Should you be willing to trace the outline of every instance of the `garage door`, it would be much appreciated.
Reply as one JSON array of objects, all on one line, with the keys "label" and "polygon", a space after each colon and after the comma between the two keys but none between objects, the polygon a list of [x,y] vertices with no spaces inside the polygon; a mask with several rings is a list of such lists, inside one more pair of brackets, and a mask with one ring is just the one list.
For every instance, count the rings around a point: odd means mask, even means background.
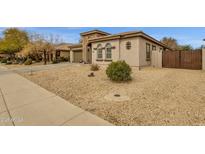
[{"label": "garage door", "polygon": [[73,60],[74,58],[73,62],[78,63],[82,60],[82,51],[74,51],[73,54]]}]

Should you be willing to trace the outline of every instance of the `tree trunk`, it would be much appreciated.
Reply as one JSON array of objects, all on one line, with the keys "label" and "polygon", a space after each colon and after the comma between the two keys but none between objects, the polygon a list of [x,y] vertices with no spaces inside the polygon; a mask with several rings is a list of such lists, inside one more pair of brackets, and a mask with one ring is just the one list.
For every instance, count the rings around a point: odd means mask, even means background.
[{"label": "tree trunk", "polygon": [[50,61],[50,55],[51,54],[47,53],[47,59],[49,63]]},{"label": "tree trunk", "polygon": [[47,63],[47,57],[45,49],[43,53],[44,53],[44,65],[48,64]]}]

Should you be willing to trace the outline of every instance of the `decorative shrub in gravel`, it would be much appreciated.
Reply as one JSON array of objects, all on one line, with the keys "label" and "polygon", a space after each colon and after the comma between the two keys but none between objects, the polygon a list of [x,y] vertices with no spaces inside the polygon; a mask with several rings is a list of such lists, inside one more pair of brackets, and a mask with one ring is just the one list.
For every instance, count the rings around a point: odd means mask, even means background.
[{"label": "decorative shrub in gravel", "polygon": [[90,69],[92,70],[90,71],[98,71],[100,67],[98,67],[100,66],[96,64],[92,64]]},{"label": "decorative shrub in gravel", "polygon": [[52,62],[52,64],[56,64],[60,62],[56,59],[53,59]]},{"label": "decorative shrub in gravel", "polygon": [[57,59],[60,61],[58,62],[68,62],[69,60],[69,58],[67,57],[61,57]]},{"label": "decorative shrub in gravel", "polygon": [[5,59],[4,57],[1,61],[1,63],[6,63],[7,61],[6,57]]},{"label": "decorative shrub in gravel", "polygon": [[16,60],[12,63],[14,64],[18,64],[20,63]]},{"label": "decorative shrub in gravel", "polygon": [[13,64],[12,63],[12,61],[8,61],[7,59],[6,64],[7,65]]},{"label": "decorative shrub in gravel", "polygon": [[106,73],[109,78],[113,81],[126,81],[131,80],[131,73],[132,71],[130,66],[124,61],[116,61],[118,62],[113,62],[110,64],[109,65],[106,70]]},{"label": "decorative shrub in gravel", "polygon": [[64,57],[64,62],[68,62],[69,60],[69,58],[68,57]]},{"label": "decorative shrub in gravel", "polygon": [[31,65],[32,63],[32,59],[28,58],[24,63],[26,65]]}]

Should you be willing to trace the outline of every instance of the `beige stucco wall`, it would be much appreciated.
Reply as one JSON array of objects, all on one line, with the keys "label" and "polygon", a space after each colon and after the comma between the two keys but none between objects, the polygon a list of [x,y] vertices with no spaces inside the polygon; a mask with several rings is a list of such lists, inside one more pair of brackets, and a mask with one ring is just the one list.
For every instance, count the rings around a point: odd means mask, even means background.
[{"label": "beige stucco wall", "polygon": [[205,70],[205,47],[203,48],[202,49],[202,70]]},{"label": "beige stucco wall", "polygon": [[70,51],[61,51],[60,53],[60,57],[70,57]]},{"label": "beige stucco wall", "polygon": [[[114,49],[112,49],[112,60],[115,61],[120,60],[124,60],[131,66],[140,67],[147,66],[151,66],[151,64],[157,65],[155,66],[160,67],[161,67],[162,63],[162,51],[159,49],[162,48],[162,49],[164,48],[156,44],[141,37],[134,37],[132,38],[120,39],[107,41],[92,43],[92,63],[103,64],[108,64],[111,62],[107,61],[97,61],[97,50],[94,49],[98,47],[96,46],[99,44],[101,44],[103,48],[108,43],[109,43],[116,48]],[[148,43],[150,44],[151,52],[151,57],[150,61],[147,61],[146,58],[146,43]],[[152,45],[156,46],[156,51],[158,51],[157,56],[156,54],[153,64],[152,62]],[[131,49],[126,49],[126,44],[128,41],[131,42]],[[103,50],[103,59],[105,59],[105,50]]]},{"label": "beige stucco wall", "polygon": [[[109,61],[97,61],[97,51],[96,49],[99,43],[100,45],[101,43],[102,47],[105,47],[107,43],[110,43],[112,47],[115,47],[115,49],[112,49],[112,61],[116,61],[119,60],[119,40],[113,40],[109,41],[106,41],[102,42],[92,43],[92,63],[95,64],[108,64],[111,62]],[[105,59],[105,49],[102,50],[103,54],[103,59]]]},{"label": "beige stucco wall", "polygon": [[70,62],[72,63],[74,59],[73,55],[73,51],[71,49],[70,54]]},{"label": "beige stucco wall", "polygon": [[87,48],[88,40],[92,38],[95,38],[100,37],[105,35],[97,33],[91,33],[93,34],[88,34],[84,36],[81,36],[82,42],[82,48],[83,56],[83,60],[87,62],[88,58],[89,54],[88,56],[87,50],[89,50]]},{"label": "beige stucco wall", "polygon": [[152,51],[151,58],[151,66],[158,68],[162,68],[162,50],[155,50],[157,51]]},{"label": "beige stucco wall", "polygon": [[[96,49],[98,44],[101,44],[103,48],[104,47],[105,47],[107,43],[110,43],[112,47],[116,47],[113,49],[112,50],[112,61],[124,60],[131,66],[139,66],[139,56],[138,45],[139,43],[138,38],[128,38],[130,39],[125,39],[121,40],[117,39],[117,40],[104,41],[102,42],[92,43],[92,63],[101,64],[108,64],[111,62],[109,61],[105,61],[105,49],[103,49],[103,61],[97,61],[97,50],[94,49]],[[131,49],[126,49],[126,44],[129,40],[131,43]]]},{"label": "beige stucco wall", "polygon": [[[132,38],[122,39],[120,43],[120,50],[121,60],[125,60],[130,66],[135,66],[139,67],[139,37],[134,37],[136,38]],[[126,44],[128,41],[131,42],[131,49],[127,50],[129,49],[126,49]]]},{"label": "beige stucco wall", "polygon": [[[152,62],[152,45],[156,46],[156,51],[160,51],[160,48],[164,48],[156,44],[141,37],[139,39],[139,58],[140,56],[139,65],[142,66],[150,66]],[[147,61],[146,58],[146,43],[149,43],[150,44],[151,52],[151,57],[150,61]],[[162,56],[161,54],[157,55],[160,56],[160,55]]]}]

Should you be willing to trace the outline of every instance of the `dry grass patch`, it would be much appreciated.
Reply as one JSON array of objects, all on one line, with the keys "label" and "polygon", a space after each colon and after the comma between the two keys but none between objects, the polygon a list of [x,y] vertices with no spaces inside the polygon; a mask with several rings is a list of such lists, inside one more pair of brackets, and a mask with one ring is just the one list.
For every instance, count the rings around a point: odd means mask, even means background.
[{"label": "dry grass patch", "polygon": [[[116,125],[205,125],[205,72],[196,70],[168,69],[158,69],[148,68],[138,71],[133,68],[133,72],[132,74],[133,80],[126,83],[114,83],[108,79],[105,73],[105,68],[102,67],[99,71],[95,72],[95,77],[87,77],[90,72],[90,67],[86,65],[84,66],[69,66],[66,68],[38,72],[31,76],[27,74],[21,74],[32,81],[64,98],[74,104]],[[113,94],[119,94],[127,99],[121,101],[108,98]]]}]

